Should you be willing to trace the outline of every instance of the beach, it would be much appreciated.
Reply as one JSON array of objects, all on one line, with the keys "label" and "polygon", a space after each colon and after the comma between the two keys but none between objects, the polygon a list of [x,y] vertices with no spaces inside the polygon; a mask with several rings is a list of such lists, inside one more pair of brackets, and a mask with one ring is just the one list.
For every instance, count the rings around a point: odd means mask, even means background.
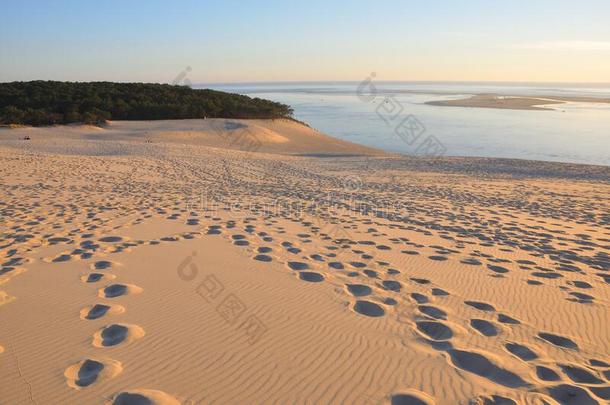
[{"label": "beach", "polygon": [[406,157],[332,138],[301,123],[288,119],[268,120],[208,119],[204,120],[114,121],[103,127],[77,125],[34,128],[0,129],[0,227],[0,403],[198,404],[262,403],[396,404],[602,404],[610,401],[610,167],[496,158]]},{"label": "beach", "polygon": [[496,94],[477,94],[467,98],[452,100],[431,101],[426,104],[437,106],[467,107],[478,108],[491,108],[502,109],[525,110],[554,110],[550,107],[556,107],[567,102],[609,104],[610,99],[604,98],[582,97],[577,96],[567,97],[542,96],[538,97],[518,96],[507,96]]}]

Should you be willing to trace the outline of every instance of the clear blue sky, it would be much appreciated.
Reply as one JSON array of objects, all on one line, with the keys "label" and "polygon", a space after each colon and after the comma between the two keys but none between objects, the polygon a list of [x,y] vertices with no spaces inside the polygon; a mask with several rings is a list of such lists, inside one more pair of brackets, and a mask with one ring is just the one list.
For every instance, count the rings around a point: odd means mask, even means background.
[{"label": "clear blue sky", "polygon": [[186,66],[192,67],[187,77],[192,83],[209,82],[307,80],[360,80],[375,71],[379,80],[458,80],[610,82],[610,0],[562,0],[496,1],[489,0],[303,1],[156,1],[55,1],[3,0],[0,4],[0,81],[43,79],[171,82]]}]

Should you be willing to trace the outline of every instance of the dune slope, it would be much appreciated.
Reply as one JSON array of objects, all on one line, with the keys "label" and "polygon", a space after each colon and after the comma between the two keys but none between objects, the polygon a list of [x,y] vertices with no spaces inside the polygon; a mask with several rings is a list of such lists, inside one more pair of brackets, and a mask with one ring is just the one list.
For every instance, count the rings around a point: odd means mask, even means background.
[{"label": "dune slope", "polygon": [[[501,173],[494,161],[458,159],[414,160],[377,155],[375,151],[339,142],[327,144],[325,136],[291,122],[246,122],[265,140],[257,151],[225,146],[208,133],[213,129],[189,130],[191,123],[114,123],[108,129],[47,128],[0,134],[0,216],[0,403],[127,403],[139,402],[160,404],[245,403],[462,404],[473,403],[542,404],[606,404],[610,385],[610,227],[610,174],[607,168],[545,164],[542,178],[535,162],[505,162]],[[289,155],[338,153],[351,156],[327,159]],[[32,133],[30,142],[15,140],[24,133]],[[232,120],[221,136],[236,130]]]}]

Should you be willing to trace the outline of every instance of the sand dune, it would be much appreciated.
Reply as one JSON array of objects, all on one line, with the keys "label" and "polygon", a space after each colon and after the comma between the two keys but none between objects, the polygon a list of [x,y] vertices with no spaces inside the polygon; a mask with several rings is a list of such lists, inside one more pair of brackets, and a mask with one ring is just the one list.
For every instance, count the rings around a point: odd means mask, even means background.
[{"label": "sand dune", "polygon": [[[0,403],[199,404],[257,403],[442,404],[602,404],[610,401],[610,205],[610,168],[488,159],[404,159],[328,138],[292,121],[189,120],[181,122],[113,123],[107,128],[63,128],[0,130],[0,165],[2,172],[0,210]],[[245,130],[253,132],[261,144],[254,149],[244,141],[228,143],[223,140]],[[17,140],[27,132],[31,141]]]},{"label": "sand dune", "polygon": [[[142,153],[142,142],[147,142],[150,148],[168,143],[173,144],[214,147],[252,152],[263,152],[287,154],[295,154],[384,155],[380,151],[330,137],[300,123],[285,119],[270,120],[193,119],[189,120],[133,121],[112,121],[103,127],[84,125],[6,129],[0,129],[0,138],[8,145],[13,145],[28,135],[33,141],[29,146],[45,151],[57,153],[82,155],[121,155]],[[81,142],[86,139],[93,142]]]}]

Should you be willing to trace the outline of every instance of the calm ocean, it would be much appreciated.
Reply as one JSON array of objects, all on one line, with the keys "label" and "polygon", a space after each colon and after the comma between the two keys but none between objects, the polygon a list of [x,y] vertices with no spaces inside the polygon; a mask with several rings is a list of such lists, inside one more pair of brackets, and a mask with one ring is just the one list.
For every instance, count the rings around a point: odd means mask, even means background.
[{"label": "calm ocean", "polygon": [[[568,103],[551,106],[552,111],[532,111],[430,106],[427,101],[461,98],[480,93],[496,93],[504,95],[593,96],[610,98],[610,85],[581,86],[561,84],[553,85],[486,83],[373,82],[375,89],[363,86],[359,82],[275,83],[197,85],[278,101],[291,105],[296,118],[331,136],[395,152],[410,154],[419,153],[418,146],[424,139],[434,139],[446,156],[466,156],[499,157],[593,164],[610,166],[610,104],[594,103]],[[408,136],[409,127],[415,132]]]}]

